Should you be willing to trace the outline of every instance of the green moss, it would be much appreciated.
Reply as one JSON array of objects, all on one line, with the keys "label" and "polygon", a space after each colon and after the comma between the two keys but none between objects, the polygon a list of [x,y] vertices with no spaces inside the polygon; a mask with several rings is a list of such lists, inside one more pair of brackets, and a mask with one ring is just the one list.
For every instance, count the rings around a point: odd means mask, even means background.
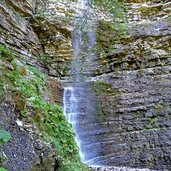
[{"label": "green moss", "polygon": [[163,111],[164,110],[164,106],[161,104],[157,104],[156,106],[156,110],[159,112]]},{"label": "green moss", "polygon": [[[0,83],[0,104],[4,99],[4,90],[3,85],[4,84]],[[1,80],[1,79],[0,78],[0,80]]]},{"label": "green moss", "polygon": [[135,9],[143,15],[146,16],[150,16],[157,13],[157,12],[161,11],[162,6],[158,6],[160,7],[142,7],[137,9]]},{"label": "green moss", "polygon": [[121,38],[125,37],[125,34],[126,28],[125,24],[121,23],[112,23],[107,21],[101,20],[99,20],[97,25],[96,34],[96,38],[97,38],[96,42],[95,51],[99,53],[100,57],[105,57],[113,53],[114,49],[113,47],[115,43],[120,41]]},{"label": "green moss", "polygon": [[150,121],[151,125],[157,126],[158,119],[157,116],[152,116],[151,118],[150,116]]},{"label": "green moss", "polygon": [[39,56],[39,58],[40,62],[41,62],[45,65],[53,63],[52,62],[52,61],[51,57],[47,54],[43,54]]},{"label": "green moss", "polygon": [[118,89],[112,88],[112,85],[109,83],[101,81],[93,81],[92,83],[91,81],[91,86],[93,91],[98,94],[108,94],[113,95],[118,94]]}]

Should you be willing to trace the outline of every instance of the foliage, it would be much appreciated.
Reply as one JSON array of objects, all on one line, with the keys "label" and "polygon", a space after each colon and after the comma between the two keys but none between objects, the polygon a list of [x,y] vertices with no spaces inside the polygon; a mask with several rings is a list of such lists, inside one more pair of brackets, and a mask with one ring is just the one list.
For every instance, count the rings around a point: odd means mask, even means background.
[{"label": "foliage", "polygon": [[71,126],[66,120],[63,114],[61,107],[57,105],[51,105],[53,104],[44,103],[39,97],[32,102],[32,104],[36,112],[35,116],[35,120],[38,125],[39,128],[42,132],[43,137],[46,138],[47,141],[51,141],[53,145],[57,150],[62,159],[60,165],[61,170],[67,170],[74,171],[78,169],[83,168],[82,164],[79,162],[80,160],[78,153],[78,149],[74,141],[74,136],[75,136]]},{"label": "foliage", "polygon": [[2,130],[0,130],[0,149],[4,144],[4,143],[8,142],[10,140],[11,136],[9,132]]},{"label": "foliage", "polygon": [[[0,130],[0,149],[1,149],[3,145],[11,139],[11,136],[9,132],[8,131]],[[5,157],[3,155],[1,151],[0,152],[0,164],[4,162],[5,161]],[[0,167],[0,171],[8,171],[4,168]]]},{"label": "foliage", "polygon": [[96,5],[99,9],[100,8],[101,11],[106,13],[107,12],[112,16],[113,20],[117,21],[119,19],[123,19],[124,15],[123,17],[123,12],[126,8],[125,4],[122,2],[118,0],[93,0],[92,2],[95,8]]},{"label": "foliage", "polygon": [[4,168],[0,167],[0,171],[8,171]]},{"label": "foliage", "polygon": [[167,20],[171,21],[171,16],[169,16],[168,15]]},{"label": "foliage", "polygon": [[5,75],[6,73],[6,68],[8,68],[10,66],[9,61],[10,61],[14,58],[14,54],[12,50],[7,47],[6,45],[0,44],[0,60],[3,61],[7,61],[5,62],[6,64],[5,66],[2,61],[2,65],[0,67],[0,101],[1,103],[4,99],[5,94],[7,87],[11,86],[10,85],[9,81],[10,82],[12,81],[8,80],[7,79]]},{"label": "foliage", "polygon": [[8,48],[7,46],[0,44],[0,58],[5,58],[9,60],[12,60],[14,56],[13,51]]}]

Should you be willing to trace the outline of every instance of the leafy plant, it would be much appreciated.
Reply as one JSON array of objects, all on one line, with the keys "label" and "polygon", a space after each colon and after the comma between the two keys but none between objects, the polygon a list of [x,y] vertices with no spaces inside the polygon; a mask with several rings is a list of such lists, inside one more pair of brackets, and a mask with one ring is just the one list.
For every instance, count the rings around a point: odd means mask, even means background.
[{"label": "leafy plant", "polygon": [[168,16],[167,19],[168,20],[170,21],[171,20],[171,16]]},{"label": "leafy plant", "polygon": [[8,171],[4,168],[0,167],[0,171]]},{"label": "leafy plant", "polygon": [[4,143],[8,142],[10,140],[11,136],[9,132],[2,130],[0,130],[0,149],[4,144]]}]

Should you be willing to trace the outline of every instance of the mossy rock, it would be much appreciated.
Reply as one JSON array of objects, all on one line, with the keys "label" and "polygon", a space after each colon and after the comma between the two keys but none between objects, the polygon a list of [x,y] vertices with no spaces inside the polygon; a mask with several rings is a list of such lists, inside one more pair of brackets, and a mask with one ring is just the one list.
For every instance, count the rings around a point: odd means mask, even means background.
[{"label": "mossy rock", "polygon": [[9,61],[12,61],[14,57],[14,55],[13,51],[6,46],[7,45],[0,44],[0,58],[4,58]]},{"label": "mossy rock", "polygon": [[113,95],[118,94],[118,89],[112,87],[112,84],[106,82],[100,81],[93,81],[92,83],[91,81],[91,86],[93,91],[97,94],[108,94]]}]

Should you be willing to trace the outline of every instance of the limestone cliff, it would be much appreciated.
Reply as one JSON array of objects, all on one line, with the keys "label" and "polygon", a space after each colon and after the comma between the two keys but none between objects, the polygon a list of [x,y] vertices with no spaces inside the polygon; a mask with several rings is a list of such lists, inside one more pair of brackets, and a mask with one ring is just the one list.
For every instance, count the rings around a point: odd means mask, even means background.
[{"label": "limestone cliff", "polygon": [[[100,165],[113,166],[122,166],[140,168],[148,168],[161,171],[164,170],[171,170],[171,58],[171,22],[170,18],[171,10],[171,3],[167,0],[158,1],[158,0],[145,1],[131,0],[125,0],[127,7],[128,31],[124,38],[112,44],[113,52],[101,58],[97,53],[97,59],[91,66],[91,75],[88,67],[83,67],[83,72],[88,75],[89,80],[95,80],[89,82],[96,98],[96,110],[93,116],[87,115],[87,118],[80,119],[80,125],[84,126],[85,131],[82,135],[85,147],[93,157],[99,157],[96,163]],[[70,7],[65,1],[46,0],[48,1],[20,0],[1,0],[0,5],[0,45],[5,44],[7,48],[12,50],[14,54],[12,58],[0,58],[0,74],[2,78],[6,72],[20,73],[23,76],[29,75],[31,78],[38,75],[39,80],[38,84],[45,81],[51,92],[41,88],[35,83],[34,89],[40,89],[39,96],[43,97],[46,102],[54,103],[61,103],[62,90],[60,82],[67,81],[69,75],[68,71],[70,62],[72,57],[71,32],[72,25],[67,21],[68,17],[74,13],[74,1]],[[38,108],[30,107],[28,100],[33,100],[30,96],[26,97],[18,93],[15,88],[13,95],[12,87],[6,87],[10,92],[6,98],[1,100],[0,113],[0,129],[4,129],[10,131],[12,135],[12,139],[3,147],[3,151],[7,159],[4,165],[9,171],[52,170],[59,168],[60,158],[51,145],[47,144],[36,133],[38,125],[35,126],[32,121],[28,120],[36,113],[36,118],[34,121],[38,122],[43,117],[42,110],[49,110],[44,108]],[[29,107],[29,117],[24,117],[24,113],[20,114],[27,104]],[[35,67],[42,73],[46,74],[46,79],[35,72],[28,67]],[[19,103],[13,100],[18,98],[24,103]],[[44,130],[48,125],[43,125]],[[9,83],[14,85],[14,81]],[[69,169],[75,171],[73,167]],[[2,83],[4,79],[0,79]],[[25,127],[21,124],[24,123]]]},{"label": "limestone cliff", "polygon": [[111,54],[104,58],[98,59],[94,65],[94,74],[95,80],[100,80],[100,82],[95,81],[93,84],[97,99],[97,109],[96,120],[87,126],[87,133],[90,139],[87,142],[87,148],[91,148],[97,145],[97,150],[100,156],[95,163],[101,165],[129,166],[130,167],[150,168],[156,170],[171,170],[170,160],[171,149],[170,144],[171,140],[170,129],[170,107],[171,77],[170,72],[171,66],[171,23],[169,18],[170,14],[170,1],[150,1],[146,2],[134,1],[126,1],[128,5],[128,19],[129,31],[125,38],[112,47],[116,50]]}]

